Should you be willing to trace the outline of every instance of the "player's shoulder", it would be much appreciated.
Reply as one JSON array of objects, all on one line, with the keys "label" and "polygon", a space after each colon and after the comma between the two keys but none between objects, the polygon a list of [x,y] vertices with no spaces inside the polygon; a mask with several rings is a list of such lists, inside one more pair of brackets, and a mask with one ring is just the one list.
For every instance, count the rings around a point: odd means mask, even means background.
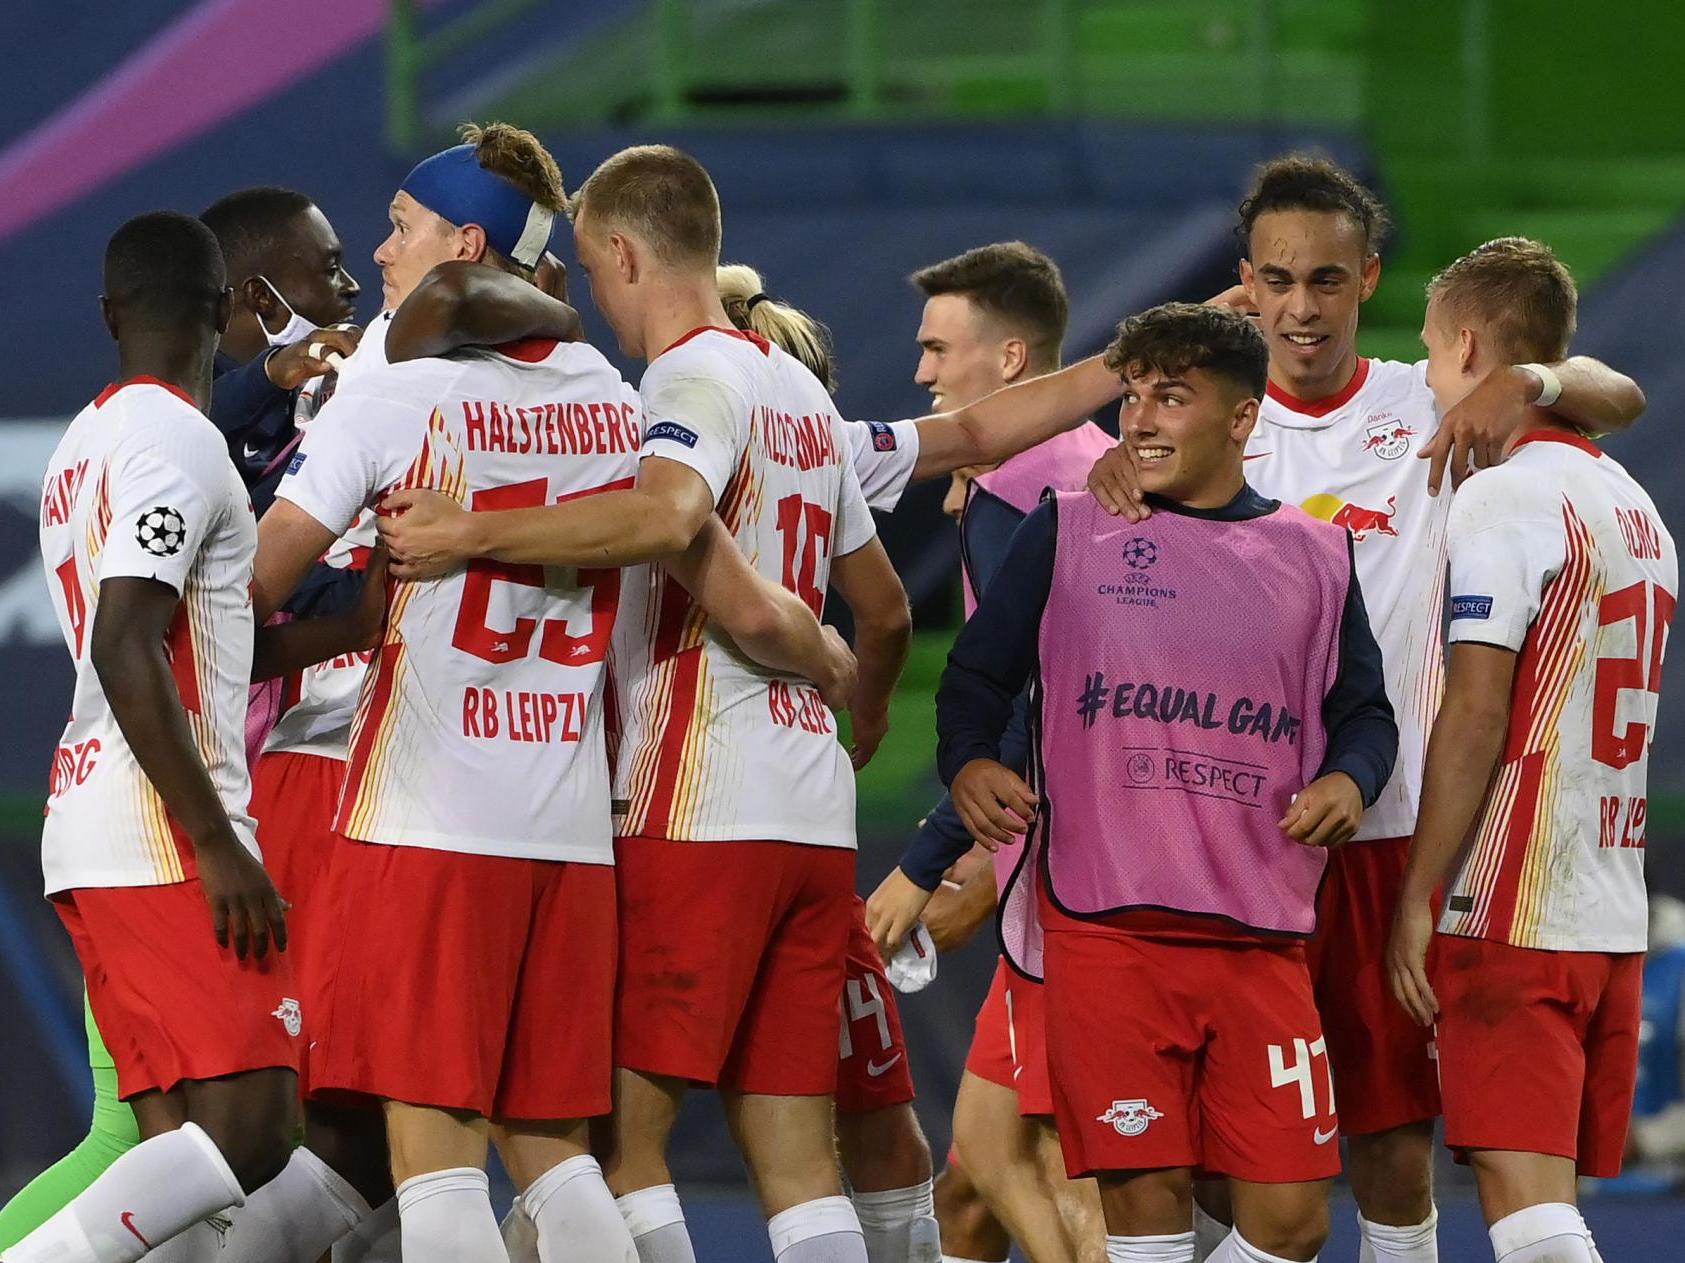
[{"label": "player's shoulder", "polygon": [[1348,528],[1312,514],[1301,507],[1284,501],[1277,501],[1275,508],[1265,515],[1278,530],[1283,529],[1318,547],[1335,547],[1343,552],[1347,549],[1349,534]]},{"label": "player's shoulder", "polygon": [[1559,522],[1565,490],[1564,479],[1549,461],[1530,457],[1523,448],[1501,464],[1477,471],[1468,477],[1455,493],[1450,512],[1450,530],[1455,535],[1465,535],[1499,525],[1525,523],[1544,525]]},{"label": "player's shoulder", "polygon": [[643,378],[646,390],[650,383],[680,378],[714,378],[740,389],[752,378],[757,367],[768,363],[776,349],[759,336],[734,329],[708,327],[693,331],[678,340],[650,361]]},{"label": "player's shoulder", "polygon": [[228,461],[225,437],[197,406],[173,387],[149,383],[129,383],[103,397],[91,407],[99,425],[109,424],[113,453],[150,451],[167,454],[173,459],[199,465],[209,461],[213,468]]},{"label": "player's shoulder", "polygon": [[1369,358],[1366,382],[1359,395],[1366,407],[1379,404],[1384,401],[1420,403],[1432,408],[1433,394],[1426,381],[1426,360],[1412,362]]}]

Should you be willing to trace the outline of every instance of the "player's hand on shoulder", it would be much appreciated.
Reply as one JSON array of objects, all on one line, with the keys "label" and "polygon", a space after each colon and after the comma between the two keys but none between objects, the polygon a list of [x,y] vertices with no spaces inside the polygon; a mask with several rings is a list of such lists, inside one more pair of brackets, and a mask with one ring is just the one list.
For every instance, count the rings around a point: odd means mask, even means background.
[{"label": "player's hand on shoulder", "polygon": [[1362,795],[1355,781],[1344,772],[1332,772],[1316,779],[1299,792],[1278,825],[1293,840],[1310,846],[1331,847],[1345,843],[1355,835],[1363,814]]},{"label": "player's hand on shoulder", "polygon": [[1390,984],[1395,997],[1418,1024],[1431,1027],[1440,1007],[1427,975],[1426,961],[1434,930],[1434,917],[1430,902],[1405,896],[1398,904],[1387,950],[1387,966]]},{"label": "player's hand on shoulder", "polygon": [[1087,488],[1109,513],[1137,523],[1150,515],[1140,483],[1139,472],[1127,442],[1119,442],[1099,457],[1089,474]]},{"label": "player's hand on shoulder", "polygon": [[1453,487],[1459,487],[1470,473],[1501,462],[1511,439],[1528,424],[1531,398],[1538,379],[1516,366],[1503,366],[1487,374],[1464,398],[1445,413],[1432,439],[1418,453],[1419,458],[1430,460],[1428,480],[1431,493],[1439,494],[1447,468],[1450,472]]},{"label": "player's hand on shoulder", "polygon": [[220,947],[232,946],[238,959],[245,960],[249,954],[259,960],[266,956],[272,939],[278,953],[286,950],[285,904],[260,862],[228,831],[194,846],[199,881],[212,915],[214,933]]},{"label": "player's hand on shoulder", "polygon": [[421,489],[402,489],[389,494],[378,507],[376,526],[390,554],[389,572],[393,578],[405,580],[433,579],[455,570],[472,556],[464,539],[467,513],[456,501],[436,491]]},{"label": "player's hand on shoulder", "polygon": [[867,901],[866,917],[868,930],[886,962],[892,957],[919,919],[931,897],[931,893],[916,884],[897,866],[890,871]]},{"label": "player's hand on shoulder", "polygon": [[950,797],[966,828],[977,841],[992,851],[1011,842],[1027,830],[1040,800],[1024,780],[1004,765],[991,759],[978,758],[966,763],[950,785]]},{"label": "player's hand on shoulder", "polygon": [[[824,653],[822,668],[812,681],[819,690],[823,701],[834,712],[848,709],[857,687],[858,662],[851,648],[833,626],[821,624],[821,631]],[[856,746],[860,743],[859,729],[856,727]]]},{"label": "player's hand on shoulder", "polygon": [[354,353],[362,335],[361,329],[351,325],[338,325],[318,329],[299,341],[280,348],[269,355],[264,368],[272,383],[281,390],[295,390],[312,378],[337,370],[344,358]]}]

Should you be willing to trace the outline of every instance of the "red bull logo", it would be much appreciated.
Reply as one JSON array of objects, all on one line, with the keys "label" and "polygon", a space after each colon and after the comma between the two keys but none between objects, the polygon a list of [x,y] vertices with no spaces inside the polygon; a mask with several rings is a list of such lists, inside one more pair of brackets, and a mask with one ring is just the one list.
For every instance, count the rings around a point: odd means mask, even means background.
[{"label": "red bull logo", "polygon": [[1375,453],[1382,460],[1395,460],[1407,454],[1410,445],[1409,440],[1417,434],[1417,430],[1383,414],[1366,424],[1362,451]]},{"label": "red bull logo", "polygon": [[1398,532],[1393,524],[1396,514],[1396,496],[1389,496],[1383,511],[1344,500],[1328,493],[1318,493],[1304,500],[1300,507],[1312,516],[1349,530],[1354,541],[1362,541],[1371,533],[1397,538]]}]

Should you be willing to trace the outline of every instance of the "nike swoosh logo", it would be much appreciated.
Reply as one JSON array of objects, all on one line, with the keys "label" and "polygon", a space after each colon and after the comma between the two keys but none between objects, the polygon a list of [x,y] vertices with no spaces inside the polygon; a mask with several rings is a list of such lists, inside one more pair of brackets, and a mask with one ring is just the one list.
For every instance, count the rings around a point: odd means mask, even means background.
[{"label": "nike swoosh logo", "polygon": [[1243,456],[1243,461],[1250,461],[1263,458],[1273,454],[1274,453],[1258,453],[1254,454],[1248,454]]},{"label": "nike swoosh logo", "polygon": [[1326,1133],[1322,1129],[1317,1128],[1314,1133],[1314,1140],[1316,1144],[1320,1146],[1326,1144],[1337,1136],[1338,1132],[1338,1127],[1329,1129]]},{"label": "nike swoosh logo", "polygon": [[904,1054],[898,1053],[880,1065],[876,1061],[868,1060],[866,1069],[869,1076],[875,1078],[885,1074],[899,1062]]},{"label": "nike swoosh logo", "polygon": [[151,1244],[140,1232],[133,1223],[133,1212],[124,1211],[120,1216],[120,1223],[149,1251],[153,1248]]},{"label": "nike swoosh logo", "polygon": [[259,449],[250,445],[244,445],[243,450],[243,455],[245,460],[250,461],[257,458],[259,454]]}]

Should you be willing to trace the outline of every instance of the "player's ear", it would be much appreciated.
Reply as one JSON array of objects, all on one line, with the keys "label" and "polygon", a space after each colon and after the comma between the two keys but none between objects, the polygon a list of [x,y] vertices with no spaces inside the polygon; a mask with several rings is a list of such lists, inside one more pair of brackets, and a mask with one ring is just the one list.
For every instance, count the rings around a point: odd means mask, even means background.
[{"label": "player's ear", "polygon": [[110,335],[115,340],[119,335],[117,321],[110,300],[102,293],[98,298],[102,322]]},{"label": "player's ear", "polygon": [[281,311],[273,289],[255,276],[250,276],[239,282],[237,288],[238,296],[256,315],[266,330],[272,323],[285,323],[285,317]]},{"label": "player's ear", "polygon": [[1381,273],[1381,261],[1378,253],[1370,253],[1364,260],[1361,275],[1360,301],[1367,301],[1374,293],[1379,281]]},{"label": "player's ear", "polygon": [[1237,445],[1244,446],[1255,426],[1259,413],[1259,400],[1248,396],[1237,404],[1232,415],[1230,429],[1230,437]]},{"label": "player's ear", "polygon": [[470,261],[479,262],[484,260],[487,247],[487,241],[484,229],[480,225],[471,223],[458,228],[456,257]]},{"label": "player's ear", "polygon": [[232,319],[234,304],[234,291],[232,287],[225,286],[219,295],[216,311],[216,331],[219,336],[226,332]]},{"label": "player's ear", "polygon": [[1026,369],[1029,357],[1028,343],[1022,338],[1007,338],[1002,344],[1001,357],[1003,380],[1008,383],[1016,381]]},{"label": "player's ear", "polygon": [[639,278],[640,261],[636,244],[622,233],[610,232],[608,239],[608,243],[613,254],[617,270],[623,279],[629,284],[636,283]]},{"label": "player's ear", "polygon": [[1458,360],[1459,370],[1465,375],[1472,375],[1474,365],[1479,353],[1478,339],[1474,330],[1465,327],[1458,330]]},{"label": "player's ear", "polygon": [[1238,266],[1238,272],[1240,281],[1254,307],[1256,307],[1256,300],[1254,288],[1255,282],[1255,271],[1249,258],[1241,257]]}]

